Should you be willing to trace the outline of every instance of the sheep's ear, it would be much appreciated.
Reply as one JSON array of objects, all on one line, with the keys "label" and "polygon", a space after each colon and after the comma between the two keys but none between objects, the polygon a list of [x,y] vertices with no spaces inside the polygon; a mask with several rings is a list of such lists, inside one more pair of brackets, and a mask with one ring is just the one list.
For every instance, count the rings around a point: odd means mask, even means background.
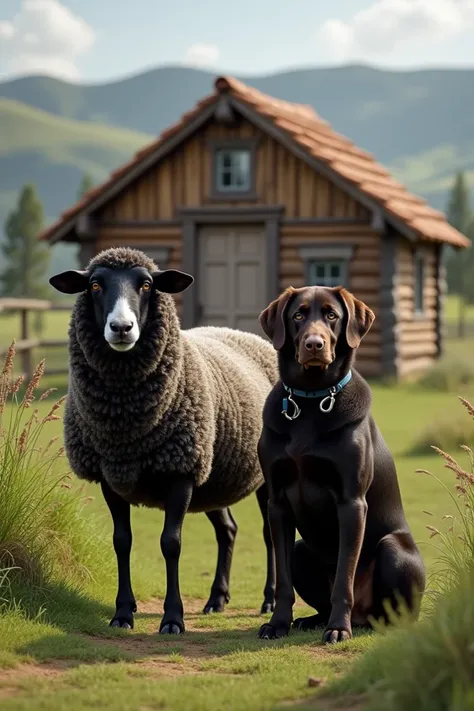
[{"label": "sheep's ear", "polygon": [[272,340],[273,348],[278,351],[284,346],[286,339],[286,319],[285,312],[289,302],[296,290],[292,287],[288,287],[279,297],[269,304],[267,308],[261,312],[259,319],[263,332]]},{"label": "sheep's ear", "polygon": [[89,281],[89,275],[87,271],[73,270],[69,270],[51,277],[49,282],[54,288],[60,292],[68,294],[77,294],[87,289]]},{"label": "sheep's ear", "polygon": [[152,273],[154,287],[159,291],[172,294],[181,292],[187,289],[194,281],[194,279],[191,275],[181,271],[172,269],[161,271],[157,271]]}]

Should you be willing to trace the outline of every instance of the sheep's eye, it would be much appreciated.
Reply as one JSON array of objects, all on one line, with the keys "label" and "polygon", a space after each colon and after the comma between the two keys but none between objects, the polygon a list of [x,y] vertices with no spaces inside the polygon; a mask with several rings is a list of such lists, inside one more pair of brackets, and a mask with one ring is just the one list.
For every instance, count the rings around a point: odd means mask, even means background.
[{"label": "sheep's eye", "polygon": [[295,321],[299,321],[303,320],[304,316],[303,315],[300,311],[298,311],[294,314],[293,318]]},{"label": "sheep's eye", "polygon": [[147,292],[148,291],[151,289],[151,283],[148,281],[147,281],[143,283],[141,288],[142,290]]},{"label": "sheep's eye", "polygon": [[326,316],[327,316],[327,319],[331,321],[335,320],[337,318],[337,314],[333,311],[329,311]]},{"label": "sheep's eye", "polygon": [[95,292],[99,292],[101,289],[101,287],[99,283],[95,281],[91,283],[91,290]]}]

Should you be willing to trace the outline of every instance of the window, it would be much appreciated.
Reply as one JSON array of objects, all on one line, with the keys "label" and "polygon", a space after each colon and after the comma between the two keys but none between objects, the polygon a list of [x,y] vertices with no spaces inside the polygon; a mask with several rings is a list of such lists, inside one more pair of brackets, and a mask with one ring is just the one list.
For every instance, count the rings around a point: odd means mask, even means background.
[{"label": "window", "polygon": [[414,309],[416,314],[422,314],[424,310],[424,297],[423,293],[424,289],[424,255],[416,252],[414,256],[415,278]]},{"label": "window", "polygon": [[166,269],[169,261],[170,248],[166,246],[145,245],[141,245],[137,247],[156,263],[158,267],[163,270]]},{"label": "window", "polygon": [[345,280],[345,263],[341,260],[310,260],[308,266],[309,285],[314,285],[332,287],[342,285]]},{"label": "window", "polygon": [[251,188],[251,151],[248,149],[240,149],[223,148],[216,150],[215,154],[216,168],[216,189],[220,192],[249,192]]},{"label": "window", "polygon": [[302,245],[299,249],[299,254],[305,266],[305,283],[308,285],[315,285],[331,287],[340,286],[348,287],[348,269],[354,253],[354,246],[350,244],[332,243],[318,243],[309,245]]}]

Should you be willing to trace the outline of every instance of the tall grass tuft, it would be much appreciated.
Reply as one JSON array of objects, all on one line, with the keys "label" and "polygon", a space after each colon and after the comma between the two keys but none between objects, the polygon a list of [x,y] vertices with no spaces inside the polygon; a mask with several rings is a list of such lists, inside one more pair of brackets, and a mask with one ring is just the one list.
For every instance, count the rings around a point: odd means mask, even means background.
[{"label": "tall grass tuft", "polygon": [[[448,591],[457,584],[467,571],[474,570],[474,453],[472,445],[473,438],[469,438],[470,444],[461,444],[460,448],[464,454],[465,464],[461,464],[449,453],[437,446],[432,445],[432,449],[442,458],[445,467],[455,474],[455,483],[454,492],[432,473],[421,468],[416,472],[433,477],[446,491],[447,495],[453,503],[455,515],[445,514],[435,527],[432,520],[426,527],[430,534],[430,538],[435,540],[438,554],[433,567],[432,577],[436,587],[443,592]],[[463,397],[458,397],[469,417],[469,421],[474,427],[474,406]],[[425,515],[432,516],[429,511],[425,511]]]},{"label": "tall grass tuft", "polygon": [[58,445],[58,436],[48,437],[48,429],[61,418],[59,414],[64,397],[46,407],[53,390],[48,390],[38,397],[38,391],[44,371],[44,360],[38,364],[29,383],[23,385],[23,376],[13,377],[15,354],[14,341],[7,352],[0,377],[0,606],[10,597],[11,582],[23,586],[41,587],[58,578],[62,583],[79,585],[93,578],[92,564],[100,557],[101,540],[91,528],[90,521],[83,516],[83,509],[88,503],[82,489],[73,488],[64,453],[64,448]]},{"label": "tall grass tuft", "polygon": [[[335,685],[333,693],[363,694],[366,702],[363,708],[369,711],[400,711],[474,711],[474,645],[474,454],[472,446],[462,445],[464,465],[447,452],[437,447],[433,447],[442,459],[446,468],[455,475],[454,491],[442,483],[435,475],[425,470],[418,472],[434,477],[446,490],[454,505],[455,516],[445,515],[438,523],[429,510],[425,512],[430,520],[426,527],[438,551],[433,580],[437,589],[429,611],[422,621],[408,629],[399,626],[383,635],[360,661],[356,662],[345,679]],[[467,399],[459,398],[469,418],[474,419],[474,407]]]}]

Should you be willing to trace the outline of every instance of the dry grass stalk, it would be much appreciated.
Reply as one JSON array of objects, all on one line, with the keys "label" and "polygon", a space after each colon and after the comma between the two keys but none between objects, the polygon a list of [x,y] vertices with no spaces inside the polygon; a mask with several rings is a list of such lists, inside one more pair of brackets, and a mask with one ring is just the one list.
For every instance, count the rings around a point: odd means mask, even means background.
[{"label": "dry grass stalk", "polygon": [[19,390],[21,386],[24,381],[24,375],[19,375],[16,379],[11,385],[9,393],[14,394],[18,393]]},{"label": "dry grass stalk", "polygon": [[467,410],[470,415],[470,416],[474,418],[474,407],[468,400],[464,398],[459,396],[458,398],[463,405]]},{"label": "dry grass stalk", "polygon": [[40,380],[44,373],[45,365],[45,359],[43,359],[36,367],[31,380],[26,391],[23,401],[23,405],[25,408],[29,408],[34,399],[34,393],[39,384]]},{"label": "dry grass stalk", "polygon": [[441,456],[446,460],[445,468],[452,470],[456,475],[458,479],[467,483],[474,486],[474,476],[472,473],[468,472],[462,468],[452,456],[437,447],[433,446],[433,450],[437,452]]},{"label": "dry grass stalk", "polygon": [[57,391],[57,388],[53,387],[47,390],[40,396],[39,400],[42,401],[46,400],[52,393]]},{"label": "dry grass stalk", "polygon": [[13,372],[13,368],[15,355],[15,341],[14,339],[8,350],[5,358],[1,376],[10,379]]},{"label": "dry grass stalk", "polygon": [[65,400],[67,396],[68,395],[63,395],[58,401],[54,403],[51,409],[48,413],[43,420],[43,422],[47,422],[57,420],[61,418],[59,417],[55,414],[59,408]]}]

